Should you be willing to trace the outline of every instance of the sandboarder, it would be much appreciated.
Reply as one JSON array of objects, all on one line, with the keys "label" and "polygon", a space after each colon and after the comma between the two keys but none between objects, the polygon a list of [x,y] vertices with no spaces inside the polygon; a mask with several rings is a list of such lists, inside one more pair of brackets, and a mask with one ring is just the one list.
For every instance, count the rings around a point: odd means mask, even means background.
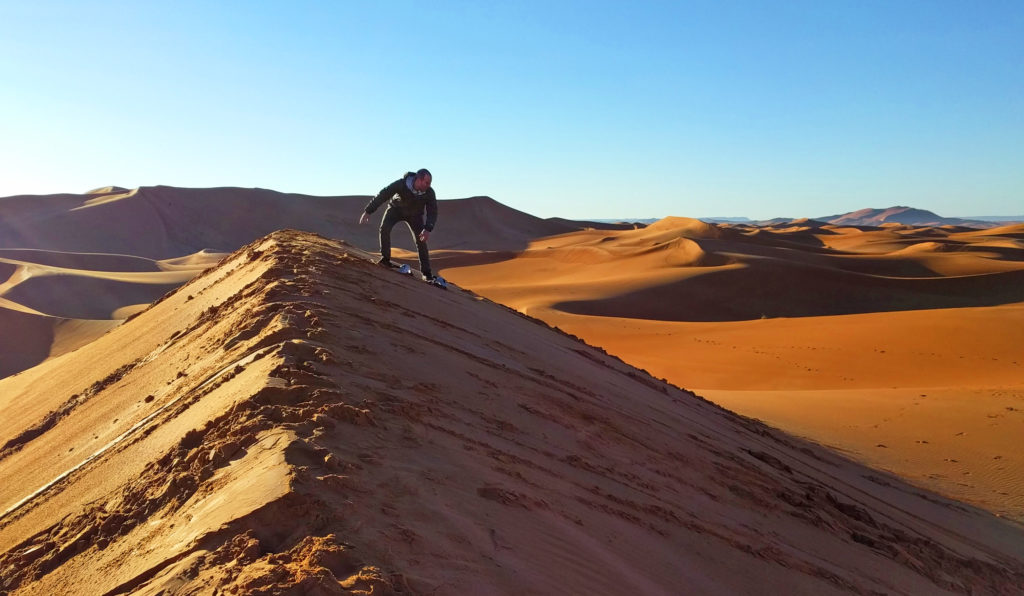
[{"label": "sandboarder", "polygon": [[366,206],[359,219],[360,224],[368,223],[370,215],[384,203],[388,203],[379,228],[379,237],[381,257],[379,263],[386,266],[391,266],[391,230],[400,221],[405,221],[412,233],[417,248],[421,273],[426,281],[434,280],[430,265],[427,241],[436,223],[437,217],[437,204],[435,192],[431,186],[433,175],[426,169],[421,169],[416,172],[408,172],[402,177],[381,190]]}]

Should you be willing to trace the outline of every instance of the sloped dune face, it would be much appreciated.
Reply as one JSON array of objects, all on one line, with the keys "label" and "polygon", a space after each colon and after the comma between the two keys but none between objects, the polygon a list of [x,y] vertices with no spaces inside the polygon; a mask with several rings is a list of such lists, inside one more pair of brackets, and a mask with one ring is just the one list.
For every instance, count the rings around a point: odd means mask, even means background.
[{"label": "sloped dune face", "polygon": [[457,288],[445,292],[374,266],[365,252],[309,234],[284,231],[249,245],[99,340],[0,383],[0,477],[18,480],[0,484],[0,590],[11,594],[108,593],[579,593],[596,594],[753,593],[1013,593],[1024,581],[1024,534],[1018,526],[914,488],[711,405],[574,339]]},{"label": "sloped dune face", "polygon": [[[1024,521],[1024,456],[1017,457],[1024,398],[1024,366],[1018,339],[1024,320],[1024,260],[1019,225],[974,231],[934,226],[845,227],[787,222],[776,226],[718,225],[722,233],[690,233],[691,224],[671,218],[644,230],[577,232],[535,241],[527,252],[487,264],[455,263],[443,275],[483,295],[552,324],[731,409],[840,448],[865,462],[892,470],[917,483]],[[583,247],[602,250],[605,258],[575,258]]]}]

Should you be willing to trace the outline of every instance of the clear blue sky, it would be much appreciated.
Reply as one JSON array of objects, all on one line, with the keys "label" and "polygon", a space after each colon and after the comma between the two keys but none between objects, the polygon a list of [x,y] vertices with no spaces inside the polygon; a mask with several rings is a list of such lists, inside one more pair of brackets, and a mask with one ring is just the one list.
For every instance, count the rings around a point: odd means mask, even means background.
[{"label": "clear blue sky", "polygon": [[583,218],[687,216],[819,216],[863,208],[910,205],[948,216],[1024,214],[1024,1],[859,0],[658,2],[302,1],[108,1],[0,0],[0,195],[81,192],[107,185],[244,186],[318,195],[373,194],[408,168],[430,167],[441,199],[485,195],[537,216]]}]

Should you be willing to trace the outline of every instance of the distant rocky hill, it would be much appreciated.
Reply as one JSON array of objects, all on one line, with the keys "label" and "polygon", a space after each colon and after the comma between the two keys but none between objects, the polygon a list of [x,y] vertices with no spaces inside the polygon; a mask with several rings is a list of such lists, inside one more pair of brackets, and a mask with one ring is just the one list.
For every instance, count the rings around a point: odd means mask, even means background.
[{"label": "distant rocky hill", "polygon": [[936,226],[949,225],[982,228],[993,227],[998,224],[990,221],[943,217],[931,211],[904,206],[896,206],[883,209],[867,208],[847,213],[813,218],[817,220],[836,225],[847,225],[878,226],[888,223],[895,223],[914,226]]},{"label": "distant rocky hill", "polygon": [[[895,223],[912,226],[943,226],[947,225],[978,228],[990,228],[1013,223],[1024,223],[1024,216],[981,216],[961,218],[941,216],[931,211],[904,206],[895,206],[883,209],[868,208],[846,213],[810,218],[810,220],[826,224],[849,226],[878,226]],[[797,219],[786,217],[781,217],[765,220],[753,220],[742,217],[716,217],[714,218],[700,218],[704,221],[714,223],[736,223],[760,226],[771,226],[790,223],[796,221],[809,221],[805,218]]]},{"label": "distant rocky hill", "polygon": [[[904,206],[895,206],[883,209],[867,208],[847,213],[810,218],[810,220],[833,225],[860,226],[877,226],[894,223],[913,226],[937,226],[950,225],[985,229],[1015,223],[1024,223],[1024,216],[975,216],[963,218],[943,217],[931,211]],[[711,223],[740,224],[758,226],[770,226],[790,223],[797,220],[808,221],[808,218],[779,217],[765,220],[755,220],[745,217],[701,217],[700,220]],[[602,219],[590,221],[609,222],[631,222],[648,225],[658,219],[627,219]]]}]

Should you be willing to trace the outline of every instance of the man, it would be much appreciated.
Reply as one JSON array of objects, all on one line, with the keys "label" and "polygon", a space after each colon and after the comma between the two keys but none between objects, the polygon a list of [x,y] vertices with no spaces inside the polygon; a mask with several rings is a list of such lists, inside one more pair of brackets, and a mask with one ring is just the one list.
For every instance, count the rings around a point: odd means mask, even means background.
[{"label": "man", "polygon": [[379,237],[381,257],[379,263],[386,266],[391,266],[391,230],[400,221],[406,222],[412,232],[418,252],[420,268],[425,280],[430,281],[434,279],[430,265],[427,241],[436,223],[437,215],[436,195],[431,186],[432,180],[431,173],[425,169],[421,169],[416,172],[407,172],[403,177],[384,188],[368,203],[360,217],[359,224],[366,224],[369,220],[369,216],[385,202],[389,202],[379,228]]}]

